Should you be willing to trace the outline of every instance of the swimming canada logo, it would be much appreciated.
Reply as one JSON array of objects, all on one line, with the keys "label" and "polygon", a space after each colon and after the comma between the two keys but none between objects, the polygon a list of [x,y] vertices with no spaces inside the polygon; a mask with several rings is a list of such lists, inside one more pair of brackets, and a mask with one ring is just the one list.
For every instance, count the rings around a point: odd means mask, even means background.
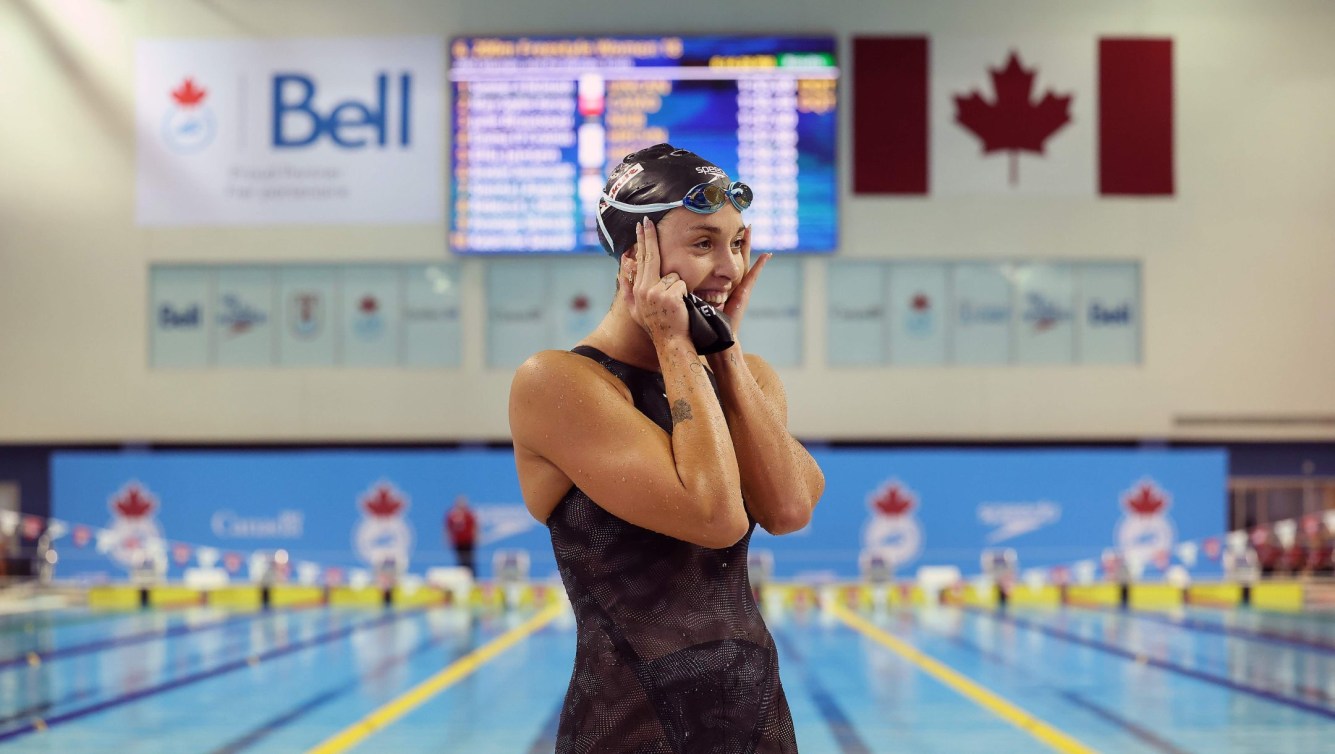
[{"label": "swimming canada logo", "polygon": [[900,566],[917,558],[921,551],[924,538],[919,524],[911,514],[918,504],[918,497],[912,490],[897,479],[890,479],[868,495],[867,501],[871,516],[863,530],[863,552],[865,556],[878,557],[894,566]]},{"label": "swimming canada logo", "polygon": [[576,294],[570,299],[567,323],[569,331],[582,333],[593,327],[590,297],[586,294],[582,292]]},{"label": "swimming canada logo", "polygon": [[917,291],[910,300],[906,323],[906,328],[910,334],[920,338],[930,336],[935,328],[935,319],[930,298],[924,293]]},{"label": "swimming canada logo", "polygon": [[390,482],[381,481],[361,496],[358,503],[364,514],[354,533],[354,545],[359,558],[374,568],[391,567],[401,573],[408,568],[414,542],[413,530],[405,516],[410,504],[409,498]]},{"label": "swimming canada logo", "polygon": [[1153,479],[1147,477],[1122,494],[1121,501],[1125,514],[1116,527],[1115,540],[1124,558],[1137,560],[1142,563],[1152,562],[1160,553],[1171,551],[1176,537],[1175,527],[1167,512],[1171,504],[1171,495],[1157,484]]},{"label": "swimming canada logo", "polygon": [[97,550],[106,554],[116,563],[126,568],[142,567],[155,553],[155,549],[164,545],[163,531],[153,516],[160,506],[158,499],[149,489],[136,481],[131,481],[109,498],[108,505],[112,517],[104,532],[98,535]]},{"label": "swimming canada logo", "polygon": [[178,87],[170,91],[171,104],[162,121],[162,136],[165,144],[176,154],[193,154],[202,151],[212,143],[216,135],[217,119],[211,108],[204,104],[208,91],[197,86],[192,78],[186,77]]},{"label": "swimming canada logo", "polygon": [[354,318],[353,331],[363,340],[373,340],[379,337],[384,329],[384,321],[379,301],[374,295],[366,294],[360,298]]}]

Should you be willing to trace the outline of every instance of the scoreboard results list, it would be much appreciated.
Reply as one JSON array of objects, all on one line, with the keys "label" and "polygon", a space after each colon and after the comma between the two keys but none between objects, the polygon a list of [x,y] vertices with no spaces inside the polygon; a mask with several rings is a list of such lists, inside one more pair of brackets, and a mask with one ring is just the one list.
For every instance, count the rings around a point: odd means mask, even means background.
[{"label": "scoreboard results list", "polygon": [[757,251],[830,252],[836,247],[836,90],[835,39],[824,37],[663,37],[525,38],[462,38],[451,41],[451,83],[453,91],[452,195],[450,245],[456,253],[559,253],[600,251],[595,213],[607,172],[627,154],[662,141],[699,153],[754,189],[755,201],[746,214]]}]

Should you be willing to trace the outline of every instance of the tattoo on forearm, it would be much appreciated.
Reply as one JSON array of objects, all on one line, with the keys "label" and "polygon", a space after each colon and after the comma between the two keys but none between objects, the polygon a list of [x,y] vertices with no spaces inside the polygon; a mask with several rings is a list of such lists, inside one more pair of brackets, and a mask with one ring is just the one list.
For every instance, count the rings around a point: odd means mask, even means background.
[{"label": "tattoo on forearm", "polygon": [[689,365],[690,370],[698,374],[704,371],[704,367],[700,362],[696,361],[691,361]]},{"label": "tattoo on forearm", "polygon": [[679,399],[672,404],[671,413],[671,417],[674,426],[682,422],[689,420],[693,418],[692,410],[689,402],[684,399]]}]

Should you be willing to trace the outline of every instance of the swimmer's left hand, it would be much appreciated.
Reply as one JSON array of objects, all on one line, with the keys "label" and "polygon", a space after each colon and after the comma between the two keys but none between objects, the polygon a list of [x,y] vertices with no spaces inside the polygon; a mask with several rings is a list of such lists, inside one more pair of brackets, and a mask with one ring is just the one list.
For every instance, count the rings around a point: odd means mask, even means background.
[{"label": "swimmer's left hand", "polygon": [[743,261],[748,268],[742,279],[733,289],[723,307],[722,311],[728,318],[735,333],[739,332],[742,318],[749,303],[750,295],[762,269],[774,254],[770,253],[762,254],[756,261],[754,265],[749,264],[751,253],[751,229],[748,225],[743,235],[742,246]]}]

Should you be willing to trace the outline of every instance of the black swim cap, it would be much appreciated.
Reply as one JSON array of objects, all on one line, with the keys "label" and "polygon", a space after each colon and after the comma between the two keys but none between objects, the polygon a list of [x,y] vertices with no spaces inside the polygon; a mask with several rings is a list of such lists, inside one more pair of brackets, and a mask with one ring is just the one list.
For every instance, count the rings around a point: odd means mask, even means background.
[{"label": "black swim cap", "polygon": [[[664,143],[655,145],[627,155],[612,172],[603,190],[604,195],[619,203],[634,205],[653,205],[680,201],[690,189],[699,184],[711,182],[727,186],[731,181],[722,169],[696,154]],[[634,246],[636,239],[635,226],[646,216],[657,224],[671,209],[640,213],[620,210],[600,198],[599,211],[606,233],[599,232],[600,243],[609,255],[617,257]]]}]

